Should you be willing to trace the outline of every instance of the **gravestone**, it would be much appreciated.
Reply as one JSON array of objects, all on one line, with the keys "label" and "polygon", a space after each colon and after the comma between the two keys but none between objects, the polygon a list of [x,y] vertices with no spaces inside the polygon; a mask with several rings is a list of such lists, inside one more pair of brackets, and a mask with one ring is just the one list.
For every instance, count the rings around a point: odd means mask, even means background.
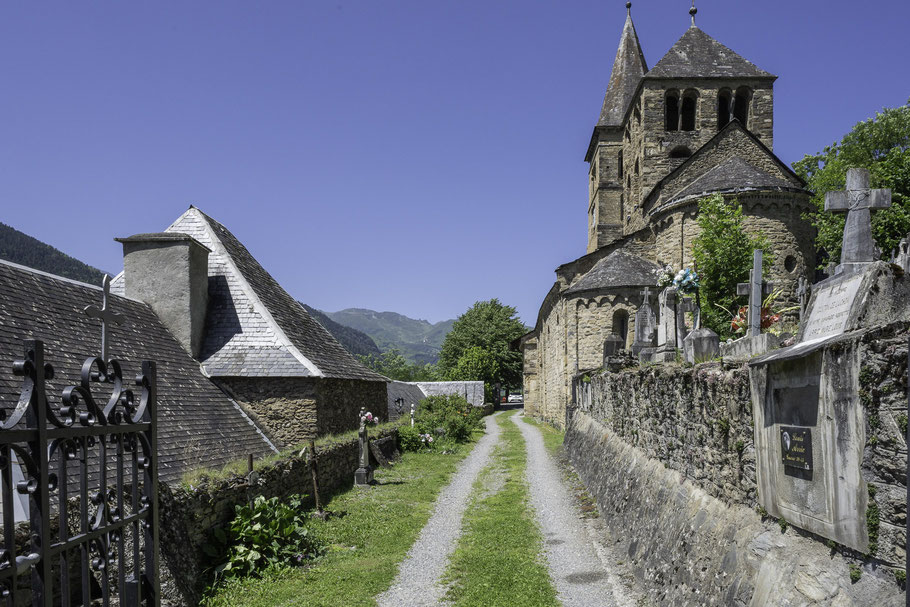
[{"label": "gravestone", "polygon": [[900,242],[897,249],[892,256],[892,263],[899,266],[905,272],[910,272],[910,241],[908,241],[909,237],[905,237]]},{"label": "gravestone", "polygon": [[656,362],[674,362],[677,357],[677,349],[680,344],[677,340],[677,289],[673,287],[667,287],[658,295],[659,315],[657,327],[657,347],[652,351],[648,349],[641,352],[640,359],[645,360]]},{"label": "gravestone", "polygon": [[642,350],[653,346],[656,332],[657,324],[655,316],[649,301],[650,294],[650,288],[646,288],[641,294],[644,298],[642,305],[638,308],[635,318],[635,338],[632,347],[633,354],[638,355]]},{"label": "gravestone", "polygon": [[847,191],[826,199],[826,209],[849,211],[841,263],[830,277],[812,286],[795,345],[754,358],[749,365],[755,435],[757,483],[759,502],[772,517],[783,517],[790,523],[864,553],[870,549],[866,517],[868,489],[861,471],[866,440],[866,414],[859,397],[859,348],[854,338],[862,329],[910,319],[910,279],[885,262],[874,262],[876,246],[871,237],[870,208],[882,208],[888,197],[881,191],[868,190],[868,173],[849,170]]},{"label": "gravestone", "polygon": [[825,211],[847,211],[841,250],[841,263],[835,270],[835,275],[860,271],[880,257],[880,252],[872,236],[871,221],[871,210],[891,207],[891,189],[873,189],[869,188],[870,174],[867,169],[852,168],[847,170],[846,189],[842,191],[827,192],[825,198]]},{"label": "gravestone", "polygon": [[689,332],[687,322],[687,314],[691,313],[694,314],[698,312],[698,308],[695,304],[694,298],[690,297],[684,297],[680,295],[677,300],[676,313],[676,322],[675,326],[677,347],[682,347],[686,336]]},{"label": "gravestone", "polygon": [[719,355],[720,346],[720,342],[718,334],[707,327],[695,329],[688,334],[683,341],[683,345],[684,359],[691,364],[696,364],[714,359]]},{"label": "gravestone", "polygon": [[776,348],[780,341],[777,336],[767,333],[761,333],[761,315],[763,300],[774,290],[774,283],[763,281],[763,251],[757,248],[753,253],[753,267],[750,271],[750,279],[748,283],[738,283],[737,288],[737,295],[748,295],[749,299],[748,312],[748,327],[745,336],[730,343],[724,344],[720,349],[724,358],[732,360],[744,360]]},{"label": "gravestone", "polygon": [[360,414],[359,439],[358,443],[359,451],[359,466],[355,472],[355,486],[366,486],[373,483],[373,469],[370,463],[370,455],[369,440],[366,417],[366,410],[361,407]]},{"label": "gravestone", "polygon": [[608,359],[617,355],[624,349],[624,342],[623,338],[615,334],[611,334],[605,339],[603,349],[603,355],[604,365],[606,366]]},{"label": "gravestone", "polygon": [[811,285],[809,285],[808,280],[803,276],[799,276],[796,294],[799,300],[799,321],[801,326],[803,324],[806,314],[806,310],[808,303],[808,297],[811,289]]}]

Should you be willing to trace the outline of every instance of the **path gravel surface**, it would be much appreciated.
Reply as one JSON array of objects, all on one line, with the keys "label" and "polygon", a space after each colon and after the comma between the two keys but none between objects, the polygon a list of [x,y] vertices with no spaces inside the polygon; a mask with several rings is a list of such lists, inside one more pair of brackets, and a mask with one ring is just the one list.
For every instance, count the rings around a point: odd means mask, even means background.
[{"label": "path gravel surface", "polygon": [[611,574],[608,564],[612,556],[595,535],[593,529],[583,518],[575,500],[563,481],[563,473],[546,450],[540,430],[524,421],[520,414],[511,418],[519,427],[525,440],[528,458],[527,475],[532,503],[545,541],[545,551],[548,568],[560,602],[567,607],[627,607],[635,604],[632,597],[618,577]]},{"label": "path gravel surface", "polygon": [[439,581],[446,568],[450,554],[454,551],[461,533],[462,521],[474,483],[482,469],[489,463],[492,450],[499,441],[501,430],[495,419],[496,415],[485,417],[486,434],[479,440],[470,454],[461,462],[451,482],[440,494],[431,517],[407,555],[391,588],[376,598],[379,607],[413,607],[437,605],[442,598],[446,589]]}]

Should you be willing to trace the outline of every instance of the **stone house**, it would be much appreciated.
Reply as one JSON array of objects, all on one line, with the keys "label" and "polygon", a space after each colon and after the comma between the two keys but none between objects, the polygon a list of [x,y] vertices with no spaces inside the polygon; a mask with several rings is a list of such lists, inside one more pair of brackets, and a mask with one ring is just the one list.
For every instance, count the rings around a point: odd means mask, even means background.
[{"label": "stone house", "polygon": [[192,206],[162,233],[144,234],[118,239],[124,250],[124,271],[111,283],[114,291],[147,302],[210,379],[244,408],[279,448],[290,447],[315,436],[354,429],[358,423],[358,412],[361,406],[386,420],[387,378],[371,371],[349,354],[253,257],[244,246],[226,227]]},{"label": "stone house", "polygon": [[601,110],[584,158],[589,164],[588,231],[587,254],[556,269],[556,281],[542,303],[535,328],[518,342],[524,354],[525,407],[533,414],[562,425],[574,373],[601,366],[604,339],[614,333],[630,345],[634,334],[634,311],[642,303],[641,286],[656,286],[658,265],[670,264],[677,270],[692,263],[692,245],[699,232],[696,219],[699,199],[717,193],[742,203],[746,230],[765,235],[773,245],[774,261],[769,278],[783,289],[783,300],[793,301],[799,277],[809,276],[815,266],[812,226],[801,218],[811,203],[803,181],[773,153],[773,85],[776,77],[751,63],[698,28],[694,23],[649,71],[631,16],[629,8]]},{"label": "stone house", "polygon": [[[278,451],[242,408],[207,378],[196,361],[188,354],[149,305],[135,299],[111,294],[108,298],[108,308],[124,317],[120,326],[108,322],[108,358],[118,360],[122,364],[124,384],[139,372],[143,361],[150,360],[157,362],[159,478],[168,483],[179,483],[183,474],[198,468],[216,469],[252,454],[258,459]],[[45,361],[53,366],[54,374],[47,382],[48,403],[56,410],[61,406],[63,389],[80,383],[81,369],[86,358],[101,354],[101,321],[86,315],[83,309],[89,305],[102,306],[103,292],[100,288],[0,260],[0,406],[8,412],[16,406],[22,386],[22,378],[13,375],[12,363],[23,358],[24,340],[39,339],[45,343]],[[93,395],[110,395],[110,386],[91,384]]]}]

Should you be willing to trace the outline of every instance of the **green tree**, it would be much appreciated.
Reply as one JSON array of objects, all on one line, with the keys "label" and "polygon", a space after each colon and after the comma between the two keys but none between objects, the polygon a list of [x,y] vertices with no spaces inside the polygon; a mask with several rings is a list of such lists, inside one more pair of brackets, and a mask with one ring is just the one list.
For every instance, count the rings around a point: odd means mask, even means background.
[{"label": "green tree", "polygon": [[392,349],[377,355],[357,355],[361,362],[373,370],[391,379],[399,381],[435,381],[437,377],[435,366],[428,364],[424,365],[409,362],[398,349]]},{"label": "green tree", "polygon": [[460,357],[456,365],[449,373],[447,378],[451,380],[472,381],[483,381],[485,389],[485,402],[492,402],[493,395],[492,390],[492,385],[499,381],[499,364],[495,356],[487,350],[476,345],[467,349]]},{"label": "green tree", "polygon": [[447,334],[441,349],[439,363],[440,374],[449,379],[458,379],[454,376],[461,360],[467,351],[473,348],[479,348],[490,354],[495,361],[497,371],[491,378],[491,383],[500,383],[504,386],[519,387],[522,382],[522,358],[520,353],[510,349],[510,343],[528,331],[518,318],[515,308],[503,304],[496,298],[488,301],[477,302],[455,321],[451,331]]},{"label": "green tree", "polygon": [[819,255],[821,265],[833,261],[839,261],[845,214],[824,211],[825,192],[845,189],[847,168],[867,168],[870,172],[870,183],[872,188],[890,188],[892,192],[892,208],[873,211],[872,218],[873,234],[883,253],[883,258],[887,258],[902,238],[910,232],[910,101],[905,105],[894,108],[886,108],[874,117],[859,123],[839,142],[826,147],[821,153],[806,156],[792,165],[794,169],[808,184],[808,189],[814,193],[812,200],[814,208],[807,216],[817,229],[816,247],[828,255],[828,261]]},{"label": "green tree", "polygon": [[730,320],[738,305],[736,297],[737,283],[747,281],[752,265],[754,249],[763,249],[763,266],[765,273],[769,270],[773,261],[769,242],[762,235],[752,236],[744,230],[742,207],[736,199],[726,200],[720,193],[699,201],[697,221],[701,231],[693,243],[693,253],[699,276],[702,324],[716,332],[724,339],[732,335]]}]

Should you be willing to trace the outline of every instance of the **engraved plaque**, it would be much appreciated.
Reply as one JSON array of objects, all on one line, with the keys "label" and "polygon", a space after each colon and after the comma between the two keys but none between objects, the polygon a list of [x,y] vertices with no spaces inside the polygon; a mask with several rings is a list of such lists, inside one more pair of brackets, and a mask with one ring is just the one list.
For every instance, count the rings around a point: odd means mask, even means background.
[{"label": "engraved plaque", "polygon": [[780,437],[783,466],[806,471],[812,471],[812,444],[811,429],[803,427],[784,426],[780,427]]}]

